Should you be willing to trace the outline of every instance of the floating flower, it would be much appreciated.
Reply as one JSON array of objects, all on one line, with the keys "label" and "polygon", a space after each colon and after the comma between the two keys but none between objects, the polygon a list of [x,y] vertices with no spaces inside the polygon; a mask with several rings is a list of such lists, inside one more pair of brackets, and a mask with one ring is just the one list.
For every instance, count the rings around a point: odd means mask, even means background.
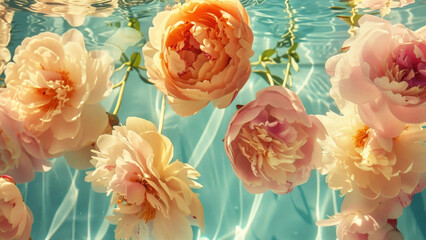
[{"label": "floating flower", "polygon": [[33,220],[33,216],[31,210],[27,207],[23,201],[22,196],[19,190],[16,186],[12,178],[8,176],[0,176],[0,239],[25,240],[29,239],[30,237]]},{"label": "floating flower", "polygon": [[365,198],[374,199],[379,197],[394,198],[402,191],[408,194],[412,194],[422,174],[426,173],[426,130],[420,125],[409,124],[397,138],[389,138],[381,136],[377,131],[364,124],[357,113],[355,105],[348,105],[342,110],[343,116],[330,112],[325,116],[318,116],[327,130],[328,136],[322,143],[323,151],[323,159],[319,168],[320,173],[327,174],[326,181],[331,189],[340,190],[342,195],[358,189]]},{"label": "floating flower", "polygon": [[332,88],[336,88],[341,97],[354,103],[358,106],[360,116],[367,126],[374,129],[382,135],[391,138],[398,136],[405,127],[406,123],[415,124],[426,122],[426,27],[414,32],[401,25],[393,25],[388,21],[365,14],[359,21],[360,27],[355,36],[344,42],[344,48],[349,47],[348,51],[330,58],[326,63],[326,70],[331,77]]},{"label": "floating flower", "polygon": [[116,232],[116,238],[125,239],[133,238],[138,239],[152,238],[157,239],[192,239],[191,222],[204,229],[203,208],[196,194],[192,193],[191,188],[198,188],[202,186],[193,180],[198,178],[199,174],[194,168],[177,160],[171,162],[173,155],[173,147],[169,139],[158,133],[156,128],[151,122],[137,118],[128,118],[125,126],[115,126],[112,135],[101,135],[96,143],[99,149],[92,161],[96,169],[87,173],[86,181],[91,182],[95,191],[113,193],[111,203],[116,206],[112,216],[107,218],[113,223],[117,225]]},{"label": "floating flower", "polygon": [[11,176],[19,183],[30,182],[34,177],[34,171],[44,172],[50,169],[51,163],[47,161],[43,151],[37,139],[32,136],[32,134],[25,129],[22,122],[15,120],[10,116],[14,114],[10,108],[10,103],[9,98],[5,97],[7,89],[0,89],[0,174],[6,174]]},{"label": "floating flower", "polygon": [[256,99],[238,110],[231,119],[224,141],[226,152],[236,174],[242,181],[248,192],[255,193],[261,193],[269,189],[278,194],[284,194],[290,192],[294,187],[307,181],[311,171],[321,158],[321,149],[317,139],[324,138],[325,131],[321,123],[316,117],[307,115],[302,103],[295,93],[280,86],[272,86],[257,92]]},{"label": "floating flower", "polygon": [[46,14],[47,16],[58,17],[63,17],[71,26],[75,27],[80,26],[84,23],[85,17],[89,15],[97,17],[107,17],[111,15],[118,6],[118,0],[111,0],[107,1],[101,0],[76,1],[70,0],[56,0],[52,2],[52,0],[35,0],[35,3],[31,4],[29,10],[33,11],[33,12]]},{"label": "floating flower", "polygon": [[107,114],[99,102],[110,93],[113,83],[109,81],[113,71],[113,59],[103,51],[96,51],[86,52],[83,35],[75,29],[71,29],[62,36],[48,32],[24,39],[21,46],[17,46],[13,61],[8,64],[5,71],[6,77],[5,81],[9,90],[13,105],[12,110],[16,111],[28,130],[34,133],[50,156],[55,156],[67,151],[75,151],[95,141],[107,126],[108,120]]},{"label": "floating flower", "polygon": [[153,20],[153,26],[149,31],[149,42],[142,48],[149,78],[159,90],[168,96],[168,100],[173,110],[180,115],[185,116],[194,114],[203,108],[212,100],[214,107],[225,108],[230,104],[248,79],[251,72],[250,58],[254,53],[251,49],[253,41],[253,35],[249,25],[249,19],[246,11],[238,0],[192,0],[182,4],[178,4],[170,10],[159,13]]}]

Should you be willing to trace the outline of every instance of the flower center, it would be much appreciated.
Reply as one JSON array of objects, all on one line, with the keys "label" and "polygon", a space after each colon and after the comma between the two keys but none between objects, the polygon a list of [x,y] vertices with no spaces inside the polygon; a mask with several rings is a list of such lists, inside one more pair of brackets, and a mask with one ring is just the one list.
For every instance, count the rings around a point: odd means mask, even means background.
[{"label": "flower center", "polygon": [[415,87],[422,89],[426,88],[426,62],[423,60],[426,59],[426,51],[421,49],[426,49],[426,45],[422,44],[418,46],[414,44],[406,44],[400,46],[394,50],[393,55],[393,61],[391,62],[387,72],[387,76],[393,81],[402,82],[402,81],[407,82],[408,85],[406,89],[409,89]]},{"label": "flower center", "polygon": [[141,182],[142,186],[143,184],[146,190],[144,198],[142,213],[141,214],[140,219],[143,219],[145,222],[146,223],[150,220],[154,218],[156,214],[156,210],[150,203],[147,198],[147,193],[154,195],[156,197],[158,197],[158,194],[156,190],[144,179]]},{"label": "flower center", "polygon": [[370,128],[366,126],[364,126],[364,128],[358,130],[356,134],[355,134],[353,138],[353,142],[356,148],[364,148],[367,140],[368,139],[368,135]]},{"label": "flower center", "polygon": [[44,77],[46,81],[45,86],[40,88],[36,88],[36,94],[42,99],[39,109],[44,112],[50,112],[62,108],[69,99],[74,91],[73,84],[69,77],[69,73],[64,71],[53,72],[51,71],[47,71],[43,69],[41,72]]},{"label": "flower center", "polygon": [[[281,127],[277,121],[270,123],[268,122],[257,125],[251,125],[247,124],[242,127],[239,136],[238,146],[243,156],[251,162],[253,172],[257,177],[259,173],[265,175],[263,171],[283,170],[289,172],[294,172],[296,169],[294,165],[295,161],[304,157],[304,156],[300,149],[306,142],[305,138],[299,139],[295,137],[289,144],[273,134],[274,130]],[[285,138],[291,137],[295,135],[293,127],[289,127],[282,132],[287,132]]]}]

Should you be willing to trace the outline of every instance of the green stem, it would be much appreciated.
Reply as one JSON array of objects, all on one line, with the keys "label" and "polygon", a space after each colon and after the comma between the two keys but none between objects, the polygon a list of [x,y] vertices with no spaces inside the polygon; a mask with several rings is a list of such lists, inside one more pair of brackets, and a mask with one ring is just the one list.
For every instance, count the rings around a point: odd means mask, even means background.
[{"label": "green stem", "polygon": [[[290,0],[285,0],[286,11],[289,17],[289,24],[288,33],[286,34],[290,34],[290,46],[287,51],[288,59],[286,70],[284,73],[284,78],[283,85],[281,86],[285,87],[287,83],[287,79],[289,78],[291,67],[290,69],[292,59],[290,50],[294,45],[294,41],[296,37],[294,33],[295,27],[294,17],[292,13],[292,9],[290,5]],[[290,82],[289,86],[292,87],[292,82]]]},{"label": "green stem", "polygon": [[122,81],[119,83],[121,87],[120,90],[117,101],[115,108],[113,112],[113,115],[117,115],[118,111],[119,111],[123,96],[124,92],[125,85],[131,71],[132,67],[129,66],[127,69],[126,73]]},{"label": "green stem", "polygon": [[158,131],[161,135],[163,129],[165,114],[165,105],[166,101],[164,93],[162,96],[162,102],[160,116],[158,127]]}]

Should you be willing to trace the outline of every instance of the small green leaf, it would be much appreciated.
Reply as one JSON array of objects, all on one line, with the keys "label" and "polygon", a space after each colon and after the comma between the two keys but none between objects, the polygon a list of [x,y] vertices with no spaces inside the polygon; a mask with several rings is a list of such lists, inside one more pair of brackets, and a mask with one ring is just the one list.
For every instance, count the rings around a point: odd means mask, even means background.
[{"label": "small green leaf", "polygon": [[294,52],[297,48],[299,44],[297,41],[295,44],[294,42],[294,46],[293,44],[288,50],[288,53]]},{"label": "small green leaf", "polygon": [[335,10],[342,10],[347,9],[345,7],[333,6],[334,7],[330,7],[330,9]]},{"label": "small green leaf", "polygon": [[278,52],[274,49],[268,49],[264,51],[263,51],[261,55],[261,60],[264,61],[270,58],[273,54],[277,53]]},{"label": "small green leaf", "polygon": [[281,57],[277,55],[277,56],[273,58],[273,61],[277,63],[281,63]]},{"label": "small green leaf", "polygon": [[131,56],[130,60],[129,65],[130,66],[134,68],[137,68],[140,64],[141,60],[141,56],[139,52],[134,52]]},{"label": "small green leaf", "polygon": [[294,52],[289,55],[293,58],[294,58],[294,60],[298,63],[300,59],[298,54],[295,52]]},{"label": "small green leaf", "polygon": [[289,55],[286,53],[281,56],[281,57],[287,59],[289,58]]},{"label": "small green leaf", "polygon": [[265,71],[259,70],[255,70],[252,72],[260,76],[269,84],[270,84],[270,82],[268,78],[268,73],[271,78],[272,78],[274,85],[282,85],[282,84],[284,80],[280,77],[269,73]]},{"label": "small green leaf", "polygon": [[137,30],[140,31],[140,24],[138,20],[139,19],[134,18],[130,18],[128,23],[128,26]]}]

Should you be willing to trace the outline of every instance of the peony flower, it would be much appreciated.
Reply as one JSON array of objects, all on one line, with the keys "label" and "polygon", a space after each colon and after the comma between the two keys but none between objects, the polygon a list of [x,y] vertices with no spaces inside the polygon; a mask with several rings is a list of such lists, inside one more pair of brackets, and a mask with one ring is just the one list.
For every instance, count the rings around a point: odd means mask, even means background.
[{"label": "peony flower", "polygon": [[382,136],[374,129],[368,127],[361,120],[354,105],[348,105],[342,110],[343,116],[330,112],[325,116],[318,117],[327,129],[328,137],[322,142],[323,152],[323,160],[318,169],[321,174],[327,174],[326,181],[331,189],[338,190],[344,195],[358,189],[364,197],[371,199],[380,197],[395,198],[401,191],[408,194],[412,194],[419,183],[420,176],[426,172],[426,130],[420,125],[411,124],[407,125],[400,135],[394,138],[389,138]]},{"label": "peony flower", "polygon": [[32,224],[33,222],[33,216],[31,210],[27,207],[23,201],[21,194],[19,190],[16,186],[12,178],[8,176],[0,176],[0,239],[22,240],[26,240],[30,238]]},{"label": "peony flower", "polygon": [[[365,198],[360,192],[355,190],[346,196],[341,206],[342,212],[337,214],[326,220],[321,220],[317,222],[317,226],[329,226],[338,225],[336,234],[339,240],[345,239],[352,239],[356,240],[365,239],[377,240],[404,239],[397,228],[397,220],[402,214],[403,208],[408,206],[411,202],[412,196],[401,191],[397,197],[393,198],[387,198],[381,197],[373,200]],[[424,176],[421,183],[416,188],[415,193],[422,191],[426,182],[426,178]]]},{"label": "peony flower", "polygon": [[185,116],[194,114],[203,108],[212,100],[214,107],[225,108],[230,104],[249,78],[251,71],[249,58],[255,53],[251,50],[253,39],[253,35],[249,25],[249,19],[246,11],[238,0],[192,0],[182,4],[178,4],[169,11],[160,12],[153,20],[153,26],[149,30],[149,41],[143,48],[143,53],[148,72],[148,77],[160,91],[168,96],[168,100],[173,110],[180,115]]},{"label": "peony flower", "polygon": [[12,100],[12,109],[18,113],[19,119],[23,121],[27,129],[35,134],[50,157],[59,155],[66,151],[75,151],[95,141],[107,126],[108,120],[107,114],[99,102],[110,93],[113,84],[109,80],[113,72],[113,60],[109,55],[101,51],[86,52],[83,35],[75,29],[71,29],[62,36],[48,32],[24,39],[21,46],[17,46],[13,61],[8,64],[5,71],[6,77],[5,81],[10,92],[9,96]]},{"label": "peony flower", "polygon": [[14,13],[15,12],[8,9],[1,5],[2,2],[3,4],[3,0],[0,0],[0,75],[2,74],[6,64],[10,59],[10,53],[7,47],[9,43],[10,39],[11,24],[13,17]]},{"label": "peony flower", "polygon": [[311,171],[321,158],[321,149],[317,139],[324,139],[325,129],[316,117],[307,115],[302,103],[295,93],[282,87],[274,86],[263,89],[257,93],[256,99],[238,110],[233,116],[226,132],[224,142],[227,155],[230,160],[235,173],[241,180],[249,193],[262,193],[269,189],[278,194],[284,194],[290,192],[294,187],[307,181]]},{"label": "peony flower", "polygon": [[368,127],[373,128],[380,134],[386,137],[391,138],[398,136],[405,127],[406,123],[415,124],[426,122],[426,27],[414,32],[401,25],[392,25],[388,21],[365,14],[359,21],[360,27],[356,35],[345,42],[344,46],[349,47],[349,51],[330,58],[326,63],[326,69],[331,78],[332,88],[336,88],[341,97],[357,105],[362,120]]},{"label": "peony flower", "polygon": [[392,225],[397,220],[393,219],[388,219],[383,222],[379,222],[372,216],[368,214],[363,214],[359,212],[350,212],[346,213],[338,213],[330,218],[331,219],[317,221],[317,225],[321,227],[332,226],[337,225],[336,235],[338,240],[403,240],[403,237],[396,227]]},{"label": "peony flower", "polygon": [[191,223],[196,224],[204,228],[203,208],[196,194],[192,193],[191,188],[198,188],[202,186],[194,181],[200,175],[194,168],[177,160],[171,162],[173,155],[173,147],[169,139],[158,133],[153,123],[139,118],[127,118],[126,126],[115,126],[111,135],[101,135],[96,143],[100,151],[96,151],[97,156],[93,157],[92,162],[96,169],[87,173],[86,181],[91,182],[95,191],[112,193],[111,205],[116,205],[113,211],[113,215],[107,218],[114,224],[118,224],[114,236],[120,239],[192,239]]},{"label": "peony flower", "polygon": [[104,0],[72,1],[74,0],[35,0],[35,3],[31,4],[30,10],[37,13],[42,13],[48,16],[57,17],[63,17],[71,26],[76,27],[81,26],[84,22],[86,16],[89,15],[97,17],[108,17],[113,13],[115,8],[118,8],[118,0],[109,0],[106,5]]},{"label": "peony flower", "polygon": [[5,97],[7,89],[2,88],[0,91],[0,174],[6,174],[12,176],[19,183],[30,182],[34,177],[34,171],[43,172],[50,170],[51,163],[47,161],[44,153],[38,141],[28,130],[24,128],[23,123],[12,118],[13,113],[10,108],[11,106],[9,99]]}]

